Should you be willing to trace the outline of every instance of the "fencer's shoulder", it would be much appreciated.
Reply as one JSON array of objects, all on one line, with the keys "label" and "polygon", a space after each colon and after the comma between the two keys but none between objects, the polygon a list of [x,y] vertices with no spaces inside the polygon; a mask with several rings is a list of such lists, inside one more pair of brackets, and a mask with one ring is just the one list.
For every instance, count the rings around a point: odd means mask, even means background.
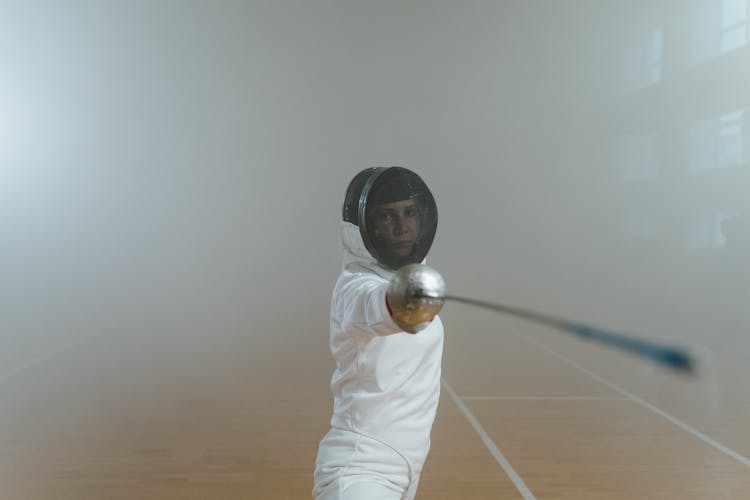
[{"label": "fencer's shoulder", "polygon": [[369,284],[367,283],[377,284],[388,283],[388,280],[372,272],[366,271],[359,271],[343,270],[337,281],[337,286],[345,286],[355,284]]},{"label": "fencer's shoulder", "polygon": [[374,273],[344,270],[339,276],[333,291],[334,300],[337,298],[352,297],[375,291],[379,287],[387,287],[387,280]]}]

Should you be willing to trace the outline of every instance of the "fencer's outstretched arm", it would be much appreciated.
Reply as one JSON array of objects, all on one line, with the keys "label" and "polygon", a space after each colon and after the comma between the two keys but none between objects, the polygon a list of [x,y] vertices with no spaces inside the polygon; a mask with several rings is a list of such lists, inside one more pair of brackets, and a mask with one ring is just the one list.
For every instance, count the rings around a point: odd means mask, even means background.
[{"label": "fencer's outstretched arm", "polygon": [[386,298],[392,318],[405,332],[415,333],[426,328],[442,308],[445,298],[445,282],[441,275],[435,270],[425,264],[409,264],[399,269],[389,283]]},{"label": "fencer's outstretched arm", "polygon": [[340,277],[333,294],[333,311],[332,320],[343,323],[342,327],[352,326],[358,330],[372,335],[383,336],[404,332],[415,333],[427,327],[442,307],[445,288],[444,280],[437,272],[425,265],[412,264],[402,267],[389,282],[371,273],[345,273]]},{"label": "fencer's outstretched arm", "polygon": [[399,333],[403,331],[394,321],[388,309],[386,297],[389,282],[371,273],[351,272],[345,272],[339,278],[333,293],[332,302],[332,322],[339,322],[341,331],[350,331],[368,335],[385,336]]}]

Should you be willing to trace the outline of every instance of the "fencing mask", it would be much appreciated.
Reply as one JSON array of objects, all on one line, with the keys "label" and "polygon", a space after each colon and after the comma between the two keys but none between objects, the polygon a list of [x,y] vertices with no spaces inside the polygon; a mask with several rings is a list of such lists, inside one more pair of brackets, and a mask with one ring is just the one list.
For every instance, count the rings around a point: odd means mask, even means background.
[{"label": "fencing mask", "polygon": [[367,168],[358,173],[351,182],[346,194],[343,210],[343,219],[359,227],[362,239],[369,253],[382,265],[395,271],[406,264],[423,262],[433,242],[437,226],[437,209],[435,201],[427,186],[417,174],[405,168],[399,167],[380,168]]}]

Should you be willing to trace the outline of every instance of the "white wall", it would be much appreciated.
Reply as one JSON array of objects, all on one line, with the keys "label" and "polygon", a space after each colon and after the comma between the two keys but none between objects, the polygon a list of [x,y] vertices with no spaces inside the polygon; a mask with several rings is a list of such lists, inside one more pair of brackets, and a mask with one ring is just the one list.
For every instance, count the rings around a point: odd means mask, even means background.
[{"label": "white wall", "polygon": [[685,1],[301,1],[237,2],[2,2],[0,8],[0,349],[5,368],[53,346],[92,335],[188,336],[195,339],[228,335],[269,341],[302,333],[326,336],[329,293],[339,268],[337,229],[342,194],[353,173],[367,166],[400,164],[425,177],[439,201],[440,224],[431,262],[444,273],[452,292],[492,299],[683,343],[711,346],[730,364],[750,357],[747,266],[750,163],[750,56],[747,0]]}]

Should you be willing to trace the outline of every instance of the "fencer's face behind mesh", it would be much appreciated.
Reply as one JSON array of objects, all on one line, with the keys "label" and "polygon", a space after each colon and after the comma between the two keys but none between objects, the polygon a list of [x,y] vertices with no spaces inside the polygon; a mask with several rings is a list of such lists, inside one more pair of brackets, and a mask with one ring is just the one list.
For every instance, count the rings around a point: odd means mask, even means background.
[{"label": "fencer's face behind mesh", "polygon": [[375,245],[379,247],[379,251],[390,261],[401,263],[398,267],[412,262],[419,235],[421,211],[416,199],[406,199],[377,205],[374,209],[373,221],[375,226],[372,232]]},{"label": "fencer's face behind mesh", "polygon": [[401,167],[373,168],[362,170],[351,182],[345,198],[343,219],[359,226],[363,241],[367,249],[373,257],[386,267],[395,270],[407,264],[421,262],[427,254],[434,238],[437,224],[437,208],[433,197],[426,185],[418,175],[407,169]]}]

